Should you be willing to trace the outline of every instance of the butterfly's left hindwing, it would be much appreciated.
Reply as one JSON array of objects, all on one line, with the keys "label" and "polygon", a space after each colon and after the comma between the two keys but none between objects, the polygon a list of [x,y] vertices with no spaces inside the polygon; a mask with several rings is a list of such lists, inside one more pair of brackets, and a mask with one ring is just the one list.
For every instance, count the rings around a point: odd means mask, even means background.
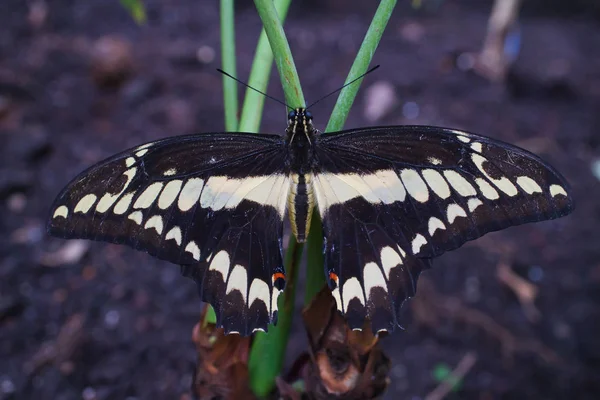
[{"label": "butterfly's left hindwing", "polygon": [[285,146],[282,138],[277,135],[228,134],[205,134],[171,138],[136,147],[100,163],[84,172],[69,184],[57,198],[51,212],[48,229],[51,234],[65,238],[81,238],[125,244],[183,266],[184,273],[196,279],[203,300],[210,302],[217,312],[218,321],[226,330],[247,334],[256,329],[264,329],[276,317],[277,297],[284,285],[281,239],[286,197],[289,189],[289,173],[285,171]]},{"label": "butterfly's left hindwing", "polygon": [[364,316],[369,316],[374,330],[393,329],[402,301],[414,295],[418,274],[429,265],[429,260],[489,232],[524,223],[557,218],[572,211],[573,205],[566,182],[554,169],[532,154],[516,147],[478,135],[440,128],[413,126],[401,126],[385,128],[368,128],[320,136],[317,146],[317,170],[313,177],[315,195],[324,226],[326,267],[338,308],[347,315],[351,328],[361,327]]}]

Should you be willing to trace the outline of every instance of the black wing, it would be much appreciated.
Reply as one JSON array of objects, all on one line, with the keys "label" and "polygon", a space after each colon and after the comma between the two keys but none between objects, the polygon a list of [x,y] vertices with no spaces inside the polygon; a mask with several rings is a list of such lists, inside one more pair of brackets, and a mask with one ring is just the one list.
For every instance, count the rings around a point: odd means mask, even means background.
[{"label": "black wing", "polygon": [[320,213],[324,224],[326,267],[332,289],[340,310],[346,314],[351,327],[361,327],[365,316],[371,317],[373,330],[391,330],[395,327],[400,306],[405,299],[414,295],[418,276],[423,269],[429,267],[430,259],[489,232],[520,224],[561,217],[573,211],[573,204],[566,181],[553,168],[531,153],[503,142],[461,131],[423,126],[400,126],[353,130],[320,136],[317,148],[318,168],[314,177],[314,188]]},{"label": "black wing", "polygon": [[284,285],[281,239],[286,198],[289,187],[289,173],[285,171],[286,149],[280,136],[224,133],[174,137],[142,145],[110,158],[83,172],[65,188],[55,201],[48,225],[49,234],[65,238],[82,238],[128,245],[160,258],[183,266],[184,273],[197,281],[202,299],[213,304],[219,322],[226,330],[246,334],[257,329],[266,329],[268,323],[276,319],[277,297]]}]

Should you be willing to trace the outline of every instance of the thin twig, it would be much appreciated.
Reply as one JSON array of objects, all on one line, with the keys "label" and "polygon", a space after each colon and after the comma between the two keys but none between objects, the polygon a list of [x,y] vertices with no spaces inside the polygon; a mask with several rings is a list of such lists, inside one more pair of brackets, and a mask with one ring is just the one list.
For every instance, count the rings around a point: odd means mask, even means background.
[{"label": "thin twig", "polygon": [[473,352],[468,352],[463,357],[452,372],[431,392],[425,397],[425,400],[441,400],[447,396],[453,389],[455,383],[461,381],[476,363],[478,356]]}]

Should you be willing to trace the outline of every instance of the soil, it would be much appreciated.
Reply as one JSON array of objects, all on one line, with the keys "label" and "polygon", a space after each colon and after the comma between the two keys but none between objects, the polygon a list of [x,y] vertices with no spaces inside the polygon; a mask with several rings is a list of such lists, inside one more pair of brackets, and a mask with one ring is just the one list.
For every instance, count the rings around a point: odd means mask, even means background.
[{"label": "soil", "polygon": [[[0,6],[0,318],[0,399],[188,399],[196,358],[190,335],[202,308],[193,283],[179,276],[179,269],[127,248],[99,243],[66,242],[46,236],[44,225],[51,201],[65,183],[89,165],[133,145],[171,135],[223,130],[222,83],[214,68],[220,67],[218,12],[217,3],[182,0],[170,3],[147,0],[148,24],[138,27],[116,0],[58,0],[47,3],[46,15],[41,1],[3,0]],[[454,368],[466,357],[474,363],[448,398],[490,398],[591,399],[600,397],[600,274],[599,185],[600,133],[600,11],[593,0],[568,2],[527,1],[520,20],[522,48],[506,84],[497,84],[453,66],[458,55],[481,48],[490,6],[476,1],[429,1],[418,11],[405,4],[398,6],[373,61],[383,66],[363,83],[365,88],[380,80],[393,84],[399,102],[377,124],[429,124],[455,127],[501,139],[534,151],[560,170],[572,185],[578,209],[565,219],[512,228],[483,238],[439,258],[423,276],[419,293],[406,309],[405,326],[381,344],[393,361],[387,398],[422,399],[439,384],[434,372]],[[344,80],[375,8],[374,2],[330,0],[297,2],[291,8],[286,27],[308,103],[339,86]],[[121,86],[99,86],[91,50],[98,39],[108,35],[128,41],[119,71],[129,72]],[[237,8],[238,76],[246,80],[261,24],[250,2]],[[262,130],[282,133],[286,121],[283,107],[267,100]],[[305,348],[304,331],[297,317],[288,353],[289,363]],[[345,127],[372,125],[364,118],[365,94],[363,90]],[[324,127],[335,100],[330,97],[313,110],[317,126]],[[509,266],[512,286],[497,277],[500,262]],[[271,79],[269,94],[282,98],[277,75]],[[519,301],[520,289],[535,295],[535,302]]]}]

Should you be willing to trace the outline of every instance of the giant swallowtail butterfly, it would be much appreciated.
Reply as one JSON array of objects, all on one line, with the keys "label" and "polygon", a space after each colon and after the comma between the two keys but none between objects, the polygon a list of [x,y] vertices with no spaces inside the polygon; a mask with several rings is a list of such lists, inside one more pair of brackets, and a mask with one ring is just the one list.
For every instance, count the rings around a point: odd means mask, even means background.
[{"label": "giant swallowtail butterfly", "polygon": [[530,152],[496,140],[463,131],[426,126],[371,127],[322,134],[313,127],[311,113],[301,107],[290,112],[285,136],[247,133],[208,133],[167,138],[135,147],[101,162],[80,174],[61,192],[53,205],[48,225],[50,234],[65,238],[84,238],[128,245],[183,267],[183,271],[197,282],[201,298],[214,306],[219,323],[226,331],[244,334],[267,329],[268,323],[277,321],[277,299],[286,284],[282,257],[283,220],[289,215],[292,231],[299,242],[307,239],[313,211],[319,213],[323,222],[325,274],[339,310],[344,313],[351,328],[360,328],[368,317],[375,332],[395,329],[402,301],[414,295],[418,274],[430,265],[430,260],[486,233],[519,224],[562,217],[572,211],[573,205],[565,179],[554,169]]}]

